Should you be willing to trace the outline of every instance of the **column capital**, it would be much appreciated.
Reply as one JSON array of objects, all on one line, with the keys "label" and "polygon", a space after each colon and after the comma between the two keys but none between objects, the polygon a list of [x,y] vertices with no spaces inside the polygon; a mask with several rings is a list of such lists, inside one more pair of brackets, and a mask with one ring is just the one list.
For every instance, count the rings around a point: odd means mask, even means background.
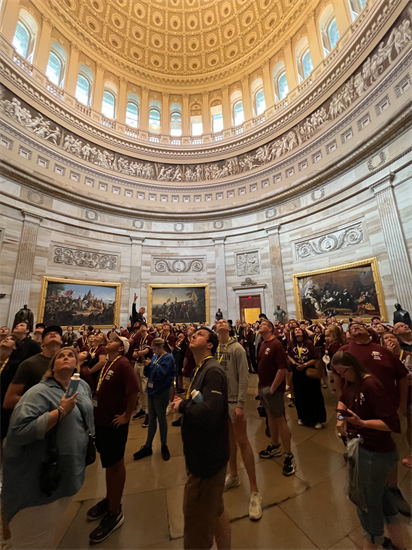
[{"label": "column capital", "polygon": [[122,76],[120,77],[119,78],[120,83],[127,84],[128,80],[128,79]]},{"label": "column capital", "polygon": [[388,189],[393,187],[393,182],[395,178],[395,174],[392,172],[388,172],[390,173],[383,177],[379,180],[371,184],[371,186],[370,186],[374,193],[376,195]]},{"label": "column capital", "polygon": [[130,236],[131,243],[132,245],[136,244],[138,245],[142,245],[145,239],[145,237]]},{"label": "column capital", "polygon": [[214,237],[213,240],[215,245],[223,245],[225,241],[226,237]]},{"label": "column capital", "polygon": [[52,29],[54,28],[54,24],[52,20],[48,17],[43,15],[42,18],[42,22],[48,26]]},{"label": "column capital", "polygon": [[242,83],[244,82],[248,82],[249,78],[249,75],[245,74],[247,75],[243,75],[241,78]]},{"label": "column capital", "polygon": [[184,99],[188,99],[189,97],[189,93],[185,92],[182,94],[182,96]]},{"label": "column capital", "polygon": [[202,97],[207,97],[209,95],[209,91],[207,91],[203,90],[202,93]]},{"label": "column capital", "polygon": [[21,212],[25,222],[34,223],[32,224],[40,225],[41,222],[43,218],[34,214],[30,213],[27,212],[22,210]]},{"label": "column capital", "polygon": [[315,16],[315,12],[313,11],[309,13],[308,13],[304,21],[305,23],[306,24],[311,21],[314,20]]},{"label": "column capital", "polygon": [[170,96],[170,92],[162,92],[162,96],[165,98],[169,98]]},{"label": "column capital", "polygon": [[105,69],[105,67],[102,63],[98,62],[100,63],[97,63],[97,68],[101,70],[102,71],[106,70]]},{"label": "column capital", "polygon": [[147,86],[143,86],[142,88],[142,92],[147,93],[149,92],[149,88]]},{"label": "column capital", "polygon": [[276,225],[271,226],[267,228],[265,228],[266,233],[269,235],[275,234],[279,234],[279,231],[281,226],[280,224],[276,224]]}]

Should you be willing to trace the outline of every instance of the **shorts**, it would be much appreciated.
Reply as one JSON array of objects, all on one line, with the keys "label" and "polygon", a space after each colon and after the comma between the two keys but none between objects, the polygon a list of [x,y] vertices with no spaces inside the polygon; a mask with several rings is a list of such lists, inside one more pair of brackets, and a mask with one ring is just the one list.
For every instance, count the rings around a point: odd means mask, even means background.
[{"label": "shorts", "polygon": [[218,519],[224,511],[223,492],[226,474],[226,466],[216,474],[210,478],[198,478],[189,473],[187,482],[185,486],[184,493],[183,511],[184,515],[184,548],[188,550],[199,549],[209,549],[212,547]]},{"label": "shorts", "polygon": [[229,416],[232,423],[235,423],[236,421],[234,417],[235,414],[235,410],[237,406],[237,403],[232,403],[230,401],[228,405],[229,409]]},{"label": "shorts", "polygon": [[97,450],[100,454],[101,463],[103,468],[111,467],[124,458],[126,444],[128,436],[129,423],[116,427],[109,427],[96,424],[95,427],[95,433],[96,437],[95,441]]},{"label": "shorts", "polygon": [[259,396],[263,405],[265,409],[268,413],[275,418],[280,418],[285,416],[284,396],[284,392],[277,390],[272,394],[270,394],[270,387],[268,386],[263,388],[259,388]]}]

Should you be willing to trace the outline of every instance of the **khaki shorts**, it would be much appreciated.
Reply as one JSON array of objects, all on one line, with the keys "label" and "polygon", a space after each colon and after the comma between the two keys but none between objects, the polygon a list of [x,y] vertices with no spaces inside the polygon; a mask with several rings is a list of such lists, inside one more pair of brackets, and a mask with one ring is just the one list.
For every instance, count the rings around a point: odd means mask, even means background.
[{"label": "khaki shorts", "polygon": [[284,392],[277,390],[272,394],[270,394],[270,386],[262,388],[259,388],[259,396],[264,407],[266,411],[270,413],[274,418],[279,418],[285,416],[284,399]]},{"label": "khaki shorts", "polygon": [[212,547],[218,519],[224,511],[223,492],[226,474],[226,466],[211,478],[197,478],[190,473],[184,491],[184,500],[183,504],[184,522],[184,546],[185,550],[208,549]]},{"label": "khaki shorts", "polygon": [[[228,404],[229,410],[229,417],[232,423],[236,423],[237,421],[235,418],[235,410],[237,406],[237,403],[230,403]],[[245,414],[243,419],[245,420]]]}]

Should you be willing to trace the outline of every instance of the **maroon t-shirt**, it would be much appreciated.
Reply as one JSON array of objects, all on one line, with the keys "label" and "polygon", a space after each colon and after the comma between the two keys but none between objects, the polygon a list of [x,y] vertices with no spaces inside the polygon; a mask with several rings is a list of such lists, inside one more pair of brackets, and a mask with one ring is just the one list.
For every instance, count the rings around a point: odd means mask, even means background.
[{"label": "maroon t-shirt", "polygon": [[76,342],[76,345],[80,351],[83,347],[87,345],[87,338],[86,336],[82,336],[78,338]]},{"label": "maroon t-shirt", "polygon": [[326,349],[331,360],[336,352],[340,349],[342,345],[341,343],[337,341],[333,341],[332,343],[328,344],[326,344]]},{"label": "maroon t-shirt", "polygon": [[[375,376],[367,376],[362,382],[358,397],[355,392],[355,385],[352,383],[346,383],[339,401],[343,403],[363,420],[368,420],[377,419],[381,420],[394,432],[400,433],[400,422],[397,412],[397,408],[394,404],[384,386]],[[352,438],[359,434],[363,439],[362,445],[365,449],[376,452],[388,452],[396,449],[396,445],[391,436],[391,432],[353,426],[347,421],[347,431]]]},{"label": "maroon t-shirt", "polygon": [[138,330],[128,334],[127,339],[132,341],[129,344],[129,349],[125,356],[129,361],[133,361],[133,353],[136,347],[137,341],[140,336]]},{"label": "maroon t-shirt", "polygon": [[172,333],[168,333],[170,334],[166,337],[162,332],[161,338],[163,338],[168,344],[172,351],[175,346],[177,339],[177,337]]},{"label": "maroon t-shirt", "polygon": [[196,363],[192,352],[190,348],[188,343],[186,350],[184,358],[188,360],[185,367],[183,371],[183,375],[186,377],[191,378],[192,374],[196,367]]},{"label": "maroon t-shirt", "polygon": [[[259,387],[266,387],[271,386],[279,369],[287,369],[287,357],[283,346],[277,338],[273,338],[272,340],[266,341],[262,341],[259,349],[258,358],[258,365]],[[285,391],[286,383],[284,379],[277,389],[283,392]]]},{"label": "maroon t-shirt", "polygon": [[114,419],[115,415],[121,415],[125,412],[127,404],[127,396],[139,392],[139,385],[133,367],[125,357],[122,356],[113,363],[108,359],[100,373],[104,375],[99,389],[97,389],[97,383],[94,398],[95,401],[94,414],[96,424],[104,426],[111,426]]},{"label": "maroon t-shirt", "polygon": [[[134,351],[142,351],[146,349],[149,349],[148,353],[144,356],[141,356],[140,362],[144,361],[147,359],[151,359],[153,355],[153,352],[151,348],[151,345],[153,341],[154,337],[148,333],[145,338],[139,333],[137,338],[136,339],[136,344],[134,348]],[[139,357],[135,357],[134,359],[135,361],[139,361]]]},{"label": "maroon t-shirt", "polygon": [[365,344],[358,344],[351,342],[339,348],[342,351],[347,351],[356,357],[384,386],[388,396],[397,409],[399,406],[399,394],[398,381],[407,375],[408,371],[402,363],[390,350],[372,342]]},{"label": "maroon t-shirt", "polygon": [[318,354],[312,342],[308,340],[304,344],[302,343],[301,355],[299,355],[299,351],[296,345],[292,341],[289,345],[288,350],[288,354],[295,362],[300,363],[305,363],[313,359],[318,360]]}]

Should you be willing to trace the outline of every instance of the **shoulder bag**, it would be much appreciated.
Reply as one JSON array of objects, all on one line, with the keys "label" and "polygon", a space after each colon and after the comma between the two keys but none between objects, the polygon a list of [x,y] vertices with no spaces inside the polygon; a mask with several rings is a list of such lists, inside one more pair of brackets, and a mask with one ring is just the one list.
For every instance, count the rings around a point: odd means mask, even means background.
[{"label": "shoulder bag", "polygon": [[39,478],[40,486],[40,491],[48,497],[50,497],[58,488],[62,478],[62,474],[59,461],[59,451],[57,445],[57,424],[47,435],[47,447],[44,459],[41,461]]},{"label": "shoulder bag", "polygon": [[87,423],[83,412],[79,406],[77,405],[82,417],[83,422],[88,438],[88,443],[86,453],[85,465],[87,466],[93,464],[96,459],[96,450],[94,440],[94,438],[91,433]]}]

